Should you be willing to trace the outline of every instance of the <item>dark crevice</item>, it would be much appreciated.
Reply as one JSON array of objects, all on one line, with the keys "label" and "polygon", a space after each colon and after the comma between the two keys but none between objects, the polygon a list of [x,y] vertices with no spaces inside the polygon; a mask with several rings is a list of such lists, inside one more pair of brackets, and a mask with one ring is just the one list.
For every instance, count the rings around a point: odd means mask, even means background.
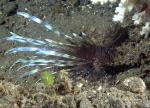
[{"label": "dark crevice", "polygon": [[140,67],[141,63],[135,63],[133,64],[125,64],[114,66],[105,65],[104,68],[104,69],[108,75],[115,75],[121,73],[119,72],[123,72],[133,68],[137,68]]},{"label": "dark crevice", "polygon": [[13,2],[17,0],[9,0],[9,2]]},{"label": "dark crevice", "polygon": [[15,15],[16,14],[18,9],[18,5],[17,4],[14,8],[9,11],[8,11],[7,15],[10,16]]}]

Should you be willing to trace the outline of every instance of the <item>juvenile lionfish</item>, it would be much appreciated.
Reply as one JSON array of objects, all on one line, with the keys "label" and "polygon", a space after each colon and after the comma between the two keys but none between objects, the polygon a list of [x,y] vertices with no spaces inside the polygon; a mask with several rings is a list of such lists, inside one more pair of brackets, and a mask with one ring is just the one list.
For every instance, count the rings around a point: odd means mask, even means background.
[{"label": "juvenile lionfish", "polygon": [[[22,69],[28,67],[42,66],[44,68],[40,69],[36,68],[21,75],[21,77],[25,77],[35,73],[50,69],[53,70],[54,74],[58,72],[59,70],[66,69],[70,71],[74,70],[78,68],[82,68],[86,65],[90,64],[93,68],[94,66],[94,71],[100,71],[100,67],[104,64],[111,62],[112,62],[117,53],[116,49],[111,46],[102,46],[96,45],[94,41],[88,36],[82,32],[80,35],[74,33],[71,35],[65,35],[64,33],[57,30],[52,26],[44,22],[38,18],[34,16],[29,15],[28,13],[22,12],[17,12],[17,15],[19,15],[23,16],[28,19],[38,23],[62,38],[63,38],[68,42],[61,42],[51,39],[46,39],[43,41],[26,37],[20,36],[12,32],[10,32],[10,36],[3,39],[2,40],[16,41],[16,42],[28,44],[33,45],[33,47],[20,47],[9,49],[11,50],[6,51],[6,54],[8,54],[20,52],[32,52],[35,54],[29,58],[25,59],[20,59],[16,60],[10,68],[12,69],[15,65],[19,63],[23,64],[17,69],[17,71]],[[122,32],[120,28],[118,33],[116,33],[116,35],[120,35],[119,31],[120,32]]]}]

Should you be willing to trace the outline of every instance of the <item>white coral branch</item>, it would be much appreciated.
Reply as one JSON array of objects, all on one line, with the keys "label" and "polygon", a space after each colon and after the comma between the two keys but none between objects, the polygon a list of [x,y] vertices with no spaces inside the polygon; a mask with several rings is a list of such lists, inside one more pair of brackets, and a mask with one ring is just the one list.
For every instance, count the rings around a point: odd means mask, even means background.
[{"label": "white coral branch", "polygon": [[[116,22],[120,22],[122,23],[125,17],[125,15],[131,11],[132,11],[133,8],[135,8],[137,12],[133,15],[132,20],[133,20],[135,25],[142,23],[145,23],[145,26],[143,27],[141,32],[140,33],[141,35],[145,35],[145,37],[149,37],[148,36],[150,32],[150,28],[149,30],[150,26],[149,24],[150,14],[150,0],[120,0],[119,6],[117,7],[116,8],[115,13],[117,13],[113,16],[112,20]],[[93,4],[95,4],[99,2],[102,4],[107,3],[105,2],[110,2],[112,3],[117,1],[115,0],[91,0]]]}]

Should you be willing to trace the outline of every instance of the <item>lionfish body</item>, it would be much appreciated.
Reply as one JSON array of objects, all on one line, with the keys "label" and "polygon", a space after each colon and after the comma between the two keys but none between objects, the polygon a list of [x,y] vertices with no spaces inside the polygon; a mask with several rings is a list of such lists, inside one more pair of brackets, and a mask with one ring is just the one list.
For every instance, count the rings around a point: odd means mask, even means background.
[{"label": "lionfish body", "polygon": [[43,40],[43,41],[25,37],[20,36],[10,31],[11,35],[11,36],[4,38],[4,40],[14,41],[27,44],[33,45],[35,47],[23,47],[13,48],[7,51],[6,54],[21,52],[33,52],[34,56],[27,57],[27,59],[20,59],[16,60],[10,68],[12,68],[17,65],[15,64],[21,63],[22,65],[16,70],[20,70],[27,67],[33,67],[38,66],[43,68],[41,69],[36,68],[21,75],[21,77],[25,77],[32,74],[43,71],[49,69],[51,69],[55,72],[62,69],[66,69],[70,71],[79,67],[83,67],[87,64],[92,64],[96,71],[98,71],[100,67],[104,64],[111,62],[116,55],[116,50],[113,48],[102,46],[98,46],[94,43],[90,37],[83,33],[80,35],[74,33],[70,36],[66,35],[62,32],[59,31],[55,29],[50,25],[44,22],[38,18],[34,16],[30,16],[29,14],[22,12],[17,12],[17,14],[25,17],[42,25],[54,33],[67,41],[67,43],[65,43],[57,41],[51,39],[47,39]]}]

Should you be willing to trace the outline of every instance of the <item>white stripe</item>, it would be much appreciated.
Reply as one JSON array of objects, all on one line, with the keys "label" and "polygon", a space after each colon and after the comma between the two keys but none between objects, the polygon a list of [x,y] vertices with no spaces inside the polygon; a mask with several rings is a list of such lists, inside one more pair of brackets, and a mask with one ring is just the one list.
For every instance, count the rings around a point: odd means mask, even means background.
[{"label": "white stripe", "polygon": [[[50,30],[55,33],[56,35],[59,35],[59,36],[62,35],[62,36],[65,36],[66,38],[68,38],[64,33],[62,33],[59,30],[56,30],[54,27],[46,23],[40,19],[34,16],[29,15],[28,13],[25,13],[25,12],[17,12],[17,15],[21,15],[21,16],[24,16],[25,18],[27,18],[37,23],[38,23],[44,26],[44,27],[46,27],[48,30]],[[70,38],[70,37],[69,38]]]}]

